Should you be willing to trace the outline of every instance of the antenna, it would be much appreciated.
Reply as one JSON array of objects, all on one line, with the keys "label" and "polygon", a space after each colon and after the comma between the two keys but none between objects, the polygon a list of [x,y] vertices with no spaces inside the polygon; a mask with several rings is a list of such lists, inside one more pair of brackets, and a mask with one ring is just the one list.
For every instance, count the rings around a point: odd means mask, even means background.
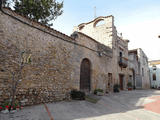
[{"label": "antenna", "polygon": [[96,15],[96,5],[94,8],[94,18],[98,17]]}]

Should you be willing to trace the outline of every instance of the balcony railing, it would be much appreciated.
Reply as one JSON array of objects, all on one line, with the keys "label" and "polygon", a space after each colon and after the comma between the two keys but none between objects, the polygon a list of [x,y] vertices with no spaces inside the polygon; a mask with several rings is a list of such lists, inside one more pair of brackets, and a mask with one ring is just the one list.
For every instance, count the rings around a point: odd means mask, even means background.
[{"label": "balcony railing", "polygon": [[128,65],[128,59],[124,57],[118,57],[118,62],[120,67],[126,68]]}]

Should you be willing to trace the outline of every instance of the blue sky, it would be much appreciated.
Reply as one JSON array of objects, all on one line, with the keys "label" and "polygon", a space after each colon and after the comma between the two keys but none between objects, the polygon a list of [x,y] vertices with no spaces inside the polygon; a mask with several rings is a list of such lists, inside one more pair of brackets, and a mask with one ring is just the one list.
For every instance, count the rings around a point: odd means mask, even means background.
[{"label": "blue sky", "polygon": [[140,48],[142,48],[147,55],[150,60],[155,59],[160,59],[160,38],[156,37],[160,34],[160,0],[64,0],[64,9],[63,7],[64,12],[62,16],[61,16],[55,21],[54,22],[53,28],[62,32],[68,35],[70,35],[73,31],[73,27],[78,25],[81,23],[88,22],[94,19],[94,8],[96,5],[96,16],[104,16],[113,15],[115,18],[115,25],[117,29],[118,32],[123,34],[123,37],[130,40],[129,47],[129,49]]}]

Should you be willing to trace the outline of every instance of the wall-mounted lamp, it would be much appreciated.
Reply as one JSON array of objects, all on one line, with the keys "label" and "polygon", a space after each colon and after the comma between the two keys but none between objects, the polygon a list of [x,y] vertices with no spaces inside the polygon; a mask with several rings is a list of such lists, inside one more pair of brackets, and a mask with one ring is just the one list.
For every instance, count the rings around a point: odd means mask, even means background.
[{"label": "wall-mounted lamp", "polygon": [[103,55],[103,53],[99,51],[98,53],[99,57],[102,57]]}]

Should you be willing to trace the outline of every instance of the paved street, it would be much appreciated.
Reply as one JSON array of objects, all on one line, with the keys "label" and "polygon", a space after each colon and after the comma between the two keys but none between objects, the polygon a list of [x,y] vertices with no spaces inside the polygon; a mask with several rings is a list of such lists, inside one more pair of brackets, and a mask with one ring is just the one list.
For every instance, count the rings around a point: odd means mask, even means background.
[{"label": "paved street", "polygon": [[22,110],[15,113],[5,114],[0,113],[0,120],[159,120],[160,118],[160,90],[137,90],[135,91],[122,91],[119,93],[114,93],[103,96],[101,98],[96,104],[85,101],[76,101],[64,102],[50,103],[50,104],[34,106],[30,107],[26,107]]}]

